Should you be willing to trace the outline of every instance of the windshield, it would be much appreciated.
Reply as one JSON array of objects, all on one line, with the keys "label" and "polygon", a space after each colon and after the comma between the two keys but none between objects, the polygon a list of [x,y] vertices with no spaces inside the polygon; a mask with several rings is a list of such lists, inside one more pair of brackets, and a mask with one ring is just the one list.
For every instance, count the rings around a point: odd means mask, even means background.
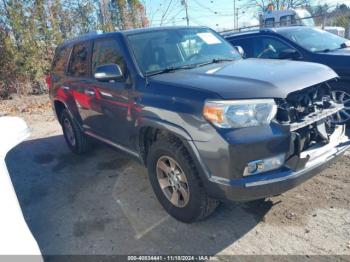
[{"label": "windshield", "polygon": [[129,42],[139,67],[144,74],[150,74],[171,68],[189,68],[197,65],[223,60],[231,60],[241,58],[240,54],[228,43],[215,33],[209,29],[203,28],[186,28],[182,29],[166,29],[157,31],[143,32],[128,36]]},{"label": "windshield", "polygon": [[298,19],[302,20],[301,21],[301,24],[307,26],[315,26],[315,24],[314,19],[313,19],[311,14],[306,10],[302,9],[298,9],[294,11],[296,12]]},{"label": "windshield", "polygon": [[312,28],[302,27],[296,29],[285,31],[279,32],[285,37],[312,52],[327,52],[342,48],[350,45],[349,40],[330,33],[316,28]]}]

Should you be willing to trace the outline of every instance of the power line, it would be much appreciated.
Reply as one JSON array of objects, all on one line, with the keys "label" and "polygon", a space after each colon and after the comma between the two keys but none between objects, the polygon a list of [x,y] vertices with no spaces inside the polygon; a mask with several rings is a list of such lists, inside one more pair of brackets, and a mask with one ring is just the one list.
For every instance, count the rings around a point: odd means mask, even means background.
[{"label": "power line", "polygon": [[181,5],[178,1],[174,1],[169,10],[165,16],[164,19],[164,21],[166,21],[170,19],[173,19],[177,14],[174,15],[174,11],[176,13],[180,8],[182,11],[182,7]]},{"label": "power line", "polygon": [[182,7],[179,11],[178,9],[178,11],[175,15],[168,19],[167,20],[167,21],[171,20],[174,21],[176,17],[177,18],[183,11]]},{"label": "power line", "polygon": [[163,21],[172,3],[172,0],[169,0],[169,3],[166,9],[161,18],[161,20],[160,27],[163,23]]}]

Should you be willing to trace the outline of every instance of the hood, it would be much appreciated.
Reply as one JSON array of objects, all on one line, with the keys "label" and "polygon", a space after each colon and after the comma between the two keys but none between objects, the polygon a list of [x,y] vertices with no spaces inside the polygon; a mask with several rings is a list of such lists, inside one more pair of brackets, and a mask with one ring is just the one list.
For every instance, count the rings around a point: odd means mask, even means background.
[{"label": "hood", "polygon": [[242,59],[236,61],[213,64],[188,70],[184,70],[163,74],[155,75],[150,78],[150,84],[154,81],[175,86],[179,85],[199,89],[203,89],[215,93],[225,99],[273,98],[285,98],[289,93],[306,88],[337,77],[336,73],[328,67],[320,64],[280,60],[254,59]]},{"label": "hood", "polygon": [[322,52],[322,54],[327,55],[344,56],[346,56],[347,59],[349,59],[350,53],[350,47],[346,48],[345,48],[334,50],[330,52]]},{"label": "hood", "polygon": [[317,62],[328,65],[329,66],[341,77],[345,77],[349,79],[350,75],[350,48],[343,48],[345,49],[340,49],[329,52],[318,53],[318,55],[315,60]]}]

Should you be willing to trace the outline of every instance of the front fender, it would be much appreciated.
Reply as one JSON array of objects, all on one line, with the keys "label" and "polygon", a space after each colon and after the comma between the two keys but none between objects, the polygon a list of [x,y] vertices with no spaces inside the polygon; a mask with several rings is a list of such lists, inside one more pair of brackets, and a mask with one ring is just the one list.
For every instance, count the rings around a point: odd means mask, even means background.
[{"label": "front fender", "polygon": [[210,182],[212,181],[210,172],[208,168],[202,159],[196,146],[190,134],[182,127],[167,121],[160,119],[149,117],[145,117],[147,118],[143,118],[141,123],[139,126],[139,141],[141,141],[141,132],[142,128],[152,127],[153,128],[157,128],[161,130],[164,130],[172,134],[181,139],[184,145],[190,154],[192,158],[196,165],[197,169],[199,172],[200,179],[202,180],[204,186],[207,190],[210,193],[216,185]]},{"label": "front fender", "polygon": [[[168,121],[157,118],[151,117],[143,117],[141,121],[139,121],[139,131],[143,128],[148,127],[156,128],[167,131],[175,135],[183,140],[191,141],[193,140],[189,133],[182,127]],[[140,138],[140,131],[139,133],[139,140]]]}]

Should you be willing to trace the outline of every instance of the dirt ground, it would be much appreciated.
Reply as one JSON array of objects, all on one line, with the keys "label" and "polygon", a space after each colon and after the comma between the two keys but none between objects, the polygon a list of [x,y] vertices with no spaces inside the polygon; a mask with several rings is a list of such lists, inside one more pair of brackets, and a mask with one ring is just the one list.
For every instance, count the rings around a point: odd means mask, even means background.
[{"label": "dirt ground", "polygon": [[168,216],[158,203],[148,182],[146,169],[122,154],[102,145],[98,145],[92,152],[84,156],[74,156],[66,147],[60,127],[52,112],[46,95],[26,98],[16,98],[6,101],[0,101],[0,114],[18,115],[26,120],[32,131],[31,137],[11,151],[6,159],[11,177],[27,222],[43,253],[48,254],[202,254],[209,255],[254,254],[343,255],[350,255],[350,154],[346,154],[335,164],[304,184],[279,196],[270,198],[266,200],[247,203],[223,203],[214,214],[204,221],[193,224],[183,224]]}]

